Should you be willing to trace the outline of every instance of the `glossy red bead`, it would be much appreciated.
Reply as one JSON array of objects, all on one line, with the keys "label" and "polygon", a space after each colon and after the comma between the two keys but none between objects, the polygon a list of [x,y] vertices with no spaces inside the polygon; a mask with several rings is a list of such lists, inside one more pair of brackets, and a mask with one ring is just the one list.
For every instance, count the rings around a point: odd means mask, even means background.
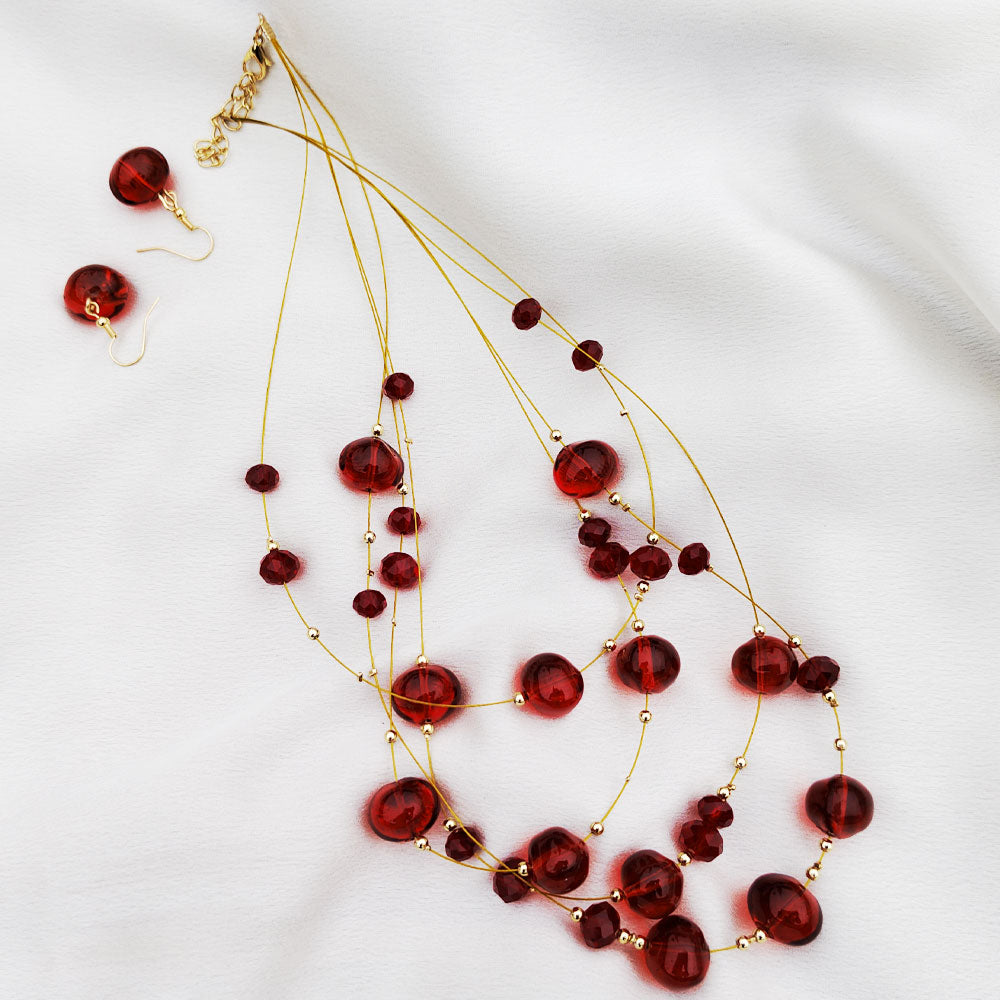
[{"label": "glossy red bead", "polygon": [[754,924],[774,940],[791,945],[804,945],[814,940],[821,930],[823,920],[821,907],[815,895],[806,889],[800,881],[787,875],[772,873],[757,877],[747,891],[747,905]]},{"label": "glossy red bead", "polygon": [[579,887],[586,879],[589,872],[589,853],[586,845],[582,839],[564,828],[551,827],[534,836],[529,843],[528,861],[534,883],[547,892],[556,893],[567,893]]},{"label": "glossy red bead", "polygon": [[385,379],[383,385],[383,392],[385,396],[393,400],[399,401],[407,399],[412,395],[414,388],[414,381],[408,374],[400,372],[394,372]]},{"label": "glossy red bead", "polygon": [[445,842],[445,853],[451,859],[464,862],[475,856],[480,849],[477,843],[484,843],[482,835],[477,828],[473,827],[467,830],[459,826],[449,834]]},{"label": "glossy red bead", "polygon": [[675,914],[666,917],[654,924],[646,935],[646,945],[644,952],[647,968],[653,977],[661,984],[670,987],[691,987],[701,982],[707,974],[710,962],[710,951],[704,935],[698,926],[687,918]]},{"label": "glossy red bead", "polygon": [[584,682],[582,673],[567,659],[555,653],[542,653],[534,656],[525,663],[521,669],[519,686],[527,705],[539,714],[548,717],[558,717],[567,713],[578,704],[583,694]]},{"label": "glossy red bead", "polygon": [[553,467],[553,474],[556,485],[566,495],[579,499],[593,496],[614,485],[620,476],[620,462],[617,454],[611,446],[604,442],[593,440],[588,440],[565,445],[556,456]]},{"label": "glossy red bead", "polygon": [[355,440],[344,447],[339,456],[338,466],[341,477],[348,486],[356,490],[366,492],[381,492],[395,488],[403,480],[404,464],[400,455],[381,438],[372,436]]},{"label": "glossy red bead", "polygon": [[675,862],[656,851],[647,849],[634,852],[626,858],[621,867],[620,884],[626,902],[633,911],[650,919],[659,919],[673,912],[679,903],[683,889],[683,876],[680,868]]},{"label": "glossy red bead", "polygon": [[665,578],[672,566],[672,562],[668,553],[662,548],[652,545],[645,545],[632,552],[629,558],[629,567],[634,574],[642,579],[649,580],[659,580]]},{"label": "glossy red bead", "polygon": [[109,177],[109,186],[116,199],[125,204],[134,205],[155,201],[166,186],[169,170],[167,160],[161,152],[151,147],[137,147],[126,152],[115,161]]},{"label": "glossy red bead", "polygon": [[385,609],[387,605],[387,599],[379,590],[367,589],[356,594],[352,603],[353,608],[360,616],[371,619],[379,616]]},{"label": "glossy red bead", "polygon": [[680,829],[678,839],[681,849],[689,855],[693,860],[707,862],[716,859],[723,851],[723,838],[716,828],[701,820],[692,820],[683,824]]},{"label": "glossy red bead", "polygon": [[259,571],[262,578],[268,583],[274,585],[283,585],[293,581],[300,571],[300,560],[291,552],[280,549],[267,552],[261,561]]},{"label": "glossy red bead", "polygon": [[402,552],[394,552],[385,556],[382,560],[379,567],[379,576],[383,583],[395,589],[411,589],[417,586],[420,576],[418,565],[415,559],[410,554]]},{"label": "glossy red bead", "polygon": [[612,530],[610,523],[602,518],[592,517],[582,523],[578,532],[578,539],[584,546],[595,548],[608,541]]},{"label": "glossy red bead", "polygon": [[640,635],[630,640],[616,650],[612,662],[615,673],[625,685],[641,693],[658,693],[668,688],[677,678],[680,668],[679,654],[673,644],[659,636]]},{"label": "glossy red bead", "polygon": [[628,566],[629,560],[629,554],[627,548],[616,542],[605,542],[594,548],[589,556],[588,565],[591,572],[600,579],[608,579],[616,577],[623,573]]},{"label": "glossy red bead", "polygon": [[392,706],[400,716],[413,724],[420,725],[427,722],[437,725],[453,713],[455,705],[463,700],[461,684],[453,672],[447,668],[436,664],[429,663],[411,667],[396,677],[392,686]]},{"label": "glossy red bead", "polygon": [[695,575],[707,569],[710,564],[710,554],[707,548],[701,543],[692,543],[685,546],[679,553],[677,563],[679,572],[685,575]]},{"label": "glossy red bead", "polygon": [[279,474],[275,468],[266,464],[257,464],[248,469],[245,476],[245,481],[250,488],[260,493],[267,493],[273,491],[279,483]]},{"label": "glossy red bead", "polygon": [[426,833],[436,820],[439,810],[438,797],[430,783],[419,777],[405,777],[380,787],[371,798],[368,805],[368,820],[373,831],[382,839],[399,842],[411,840]]},{"label": "glossy red bead", "polygon": [[542,315],[542,308],[538,301],[533,298],[526,298],[521,300],[514,306],[512,314],[512,323],[520,330],[530,329],[537,325]]},{"label": "glossy red bead", "polygon": [[581,933],[585,944],[592,948],[600,948],[610,945],[616,941],[621,928],[620,916],[616,908],[609,901],[600,901],[590,906],[584,911],[580,924]]},{"label": "glossy red bead", "polygon": [[502,869],[495,872],[493,879],[493,890],[506,904],[521,900],[531,892],[531,888],[527,881],[515,873],[525,859],[514,856],[503,859]]},{"label": "glossy red bead", "polygon": [[871,823],[874,813],[873,797],[867,788],[858,780],[842,774],[838,774],[814,782],[807,791],[805,799],[806,812],[810,820],[823,832],[834,838],[847,838],[865,830]]},{"label": "glossy red bead", "polygon": [[699,816],[707,825],[716,829],[728,828],[732,823],[734,818],[732,806],[718,795],[709,795],[703,797],[698,801],[696,809]]},{"label": "glossy red bead", "polygon": [[763,635],[754,637],[743,644],[734,652],[731,665],[733,675],[740,684],[752,691],[763,694],[773,694],[785,690],[795,681],[798,665],[794,653],[785,642],[775,637]]},{"label": "glossy red bead", "polygon": [[822,656],[815,656],[807,659],[798,665],[796,681],[806,691],[817,693],[821,693],[831,689],[838,679],[840,674],[840,668],[838,663],[830,657]]},{"label": "glossy red bead", "polygon": [[574,368],[579,371],[586,371],[593,370],[603,357],[603,346],[595,340],[586,340],[579,343],[578,347],[574,348],[571,358]]},{"label": "glossy red bead", "polygon": [[88,265],[73,272],[67,280],[63,295],[65,307],[74,316],[93,322],[86,312],[86,301],[91,298],[98,306],[101,316],[111,319],[121,313],[128,303],[131,295],[131,288],[123,275],[111,268],[104,265]]},{"label": "glossy red bead", "polygon": [[420,528],[422,523],[420,518],[413,508],[404,506],[393,508],[387,518],[387,527],[392,531],[400,535],[409,535],[414,534],[416,529]]}]

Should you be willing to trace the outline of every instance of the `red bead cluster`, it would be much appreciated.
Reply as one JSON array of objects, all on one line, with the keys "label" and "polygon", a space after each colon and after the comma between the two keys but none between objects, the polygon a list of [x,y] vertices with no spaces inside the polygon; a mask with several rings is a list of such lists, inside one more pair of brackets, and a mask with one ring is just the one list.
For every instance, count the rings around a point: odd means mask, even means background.
[{"label": "red bead cluster", "polygon": [[678,834],[678,841],[682,850],[694,861],[708,862],[718,857],[723,852],[723,840],[720,830],[729,827],[733,820],[733,811],[727,800],[717,795],[708,795],[699,800],[696,807],[698,818],[683,823]]}]

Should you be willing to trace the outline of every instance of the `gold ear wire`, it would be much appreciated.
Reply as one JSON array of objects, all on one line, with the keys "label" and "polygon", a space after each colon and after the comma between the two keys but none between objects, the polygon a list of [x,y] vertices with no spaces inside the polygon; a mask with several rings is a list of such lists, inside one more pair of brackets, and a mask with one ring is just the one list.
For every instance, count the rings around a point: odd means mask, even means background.
[{"label": "gold ear wire", "polygon": [[152,304],[143,321],[141,349],[139,354],[134,360],[127,362],[121,361],[115,356],[114,347],[118,334],[113,328],[108,318],[101,316],[98,303],[89,297],[85,303],[85,313],[100,327],[107,333],[110,339],[109,344],[109,356],[114,363],[121,367],[129,367],[135,365],[145,354],[147,339],[147,326],[149,317],[159,301],[159,296]]},{"label": "gold ear wire", "polygon": [[166,209],[172,213],[189,231],[202,231],[209,237],[209,246],[205,253],[200,256],[192,256],[176,250],[159,246],[142,248],[137,250],[138,253],[157,251],[163,251],[190,261],[198,262],[206,259],[214,250],[214,237],[205,227],[193,224],[188,218],[185,210],[178,205],[175,191],[165,190],[158,195],[159,199]]}]

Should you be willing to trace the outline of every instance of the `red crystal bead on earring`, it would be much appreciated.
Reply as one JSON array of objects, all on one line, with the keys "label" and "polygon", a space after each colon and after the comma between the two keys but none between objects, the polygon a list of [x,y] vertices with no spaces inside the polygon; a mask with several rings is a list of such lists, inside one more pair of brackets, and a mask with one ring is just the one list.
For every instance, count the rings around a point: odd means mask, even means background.
[{"label": "red crystal bead on earring", "polygon": [[709,795],[701,798],[698,802],[696,807],[699,817],[708,825],[717,829],[727,828],[733,823],[734,813],[730,803],[717,795]]},{"label": "red crystal bead on earring", "polygon": [[600,901],[588,907],[583,913],[580,924],[581,932],[585,944],[592,948],[600,948],[610,945],[617,940],[621,927],[620,916],[616,908],[609,901]]},{"label": "red crystal bead on earring", "polygon": [[710,564],[710,552],[703,543],[692,543],[685,546],[678,555],[677,565],[680,573],[686,575],[695,575],[706,570]]},{"label": "red crystal bead on earring", "polygon": [[534,836],[529,843],[529,864],[534,882],[545,891],[555,893],[567,893],[579,887],[586,879],[589,872],[589,853],[585,843],[580,837],[561,827],[551,827]]},{"label": "red crystal bead on earring", "polygon": [[660,984],[670,987],[689,987],[699,984],[707,974],[710,962],[710,951],[703,933],[699,927],[687,918],[675,914],[666,917],[654,924],[647,934],[644,952],[648,970]]},{"label": "red crystal bead on earring", "polygon": [[537,325],[542,315],[542,308],[539,302],[533,298],[526,298],[515,304],[512,314],[512,323],[520,330],[530,329]]},{"label": "red crystal bead on earring", "polygon": [[578,538],[581,544],[588,547],[595,548],[609,540],[612,529],[610,523],[602,518],[592,517],[582,523],[578,532]]},{"label": "red crystal bead on earring", "polygon": [[739,683],[752,691],[763,694],[772,694],[785,690],[795,681],[798,664],[793,651],[781,640],[772,636],[756,636],[740,646],[733,654],[731,666],[733,674]]},{"label": "red crystal bead on earring", "polygon": [[401,552],[394,552],[385,556],[380,563],[379,571],[380,577],[385,584],[396,589],[411,589],[417,585],[420,579],[420,572],[417,562],[410,554]]},{"label": "red crystal bead on earring", "polygon": [[372,436],[355,440],[344,447],[339,456],[338,467],[342,478],[349,487],[362,492],[381,492],[395,488],[403,479],[404,464],[400,455],[381,438]]},{"label": "red crystal bead on earring", "polygon": [[750,914],[757,927],[776,941],[792,945],[804,945],[814,940],[821,930],[823,920],[821,907],[814,893],[806,889],[800,881],[787,875],[772,873],[757,877],[747,891],[747,903]]},{"label": "red crystal bead on earring", "polygon": [[259,571],[262,578],[268,583],[274,585],[284,585],[292,581],[298,574],[300,570],[300,559],[288,550],[276,549],[267,553],[261,561]]},{"label": "red crystal bead on earring", "polygon": [[506,904],[521,900],[531,892],[531,887],[527,882],[515,873],[521,864],[526,864],[525,860],[519,857],[512,856],[503,860],[500,867],[506,870],[497,870],[493,879],[493,890]]},{"label": "red crystal bead on earring", "polygon": [[716,859],[723,851],[723,839],[718,830],[701,820],[692,820],[683,824],[680,829],[678,840],[683,851],[687,853],[693,860],[706,862]]},{"label": "red crystal bead on earring", "polygon": [[406,777],[380,787],[370,799],[368,807],[368,820],[373,831],[382,839],[399,842],[410,840],[423,834],[434,824],[439,811],[438,797],[432,786],[424,778]]},{"label": "red crystal bead on earring", "polygon": [[627,642],[616,650],[612,663],[617,676],[627,686],[641,693],[658,693],[669,687],[677,678],[680,668],[679,654],[673,644],[661,637],[640,635]]},{"label": "red crystal bead on earring", "polygon": [[260,493],[268,493],[274,490],[279,482],[279,473],[273,466],[261,463],[253,466],[248,469],[245,476],[245,481],[250,488]]},{"label": "red crystal bead on earring", "polygon": [[429,663],[411,667],[396,678],[392,687],[392,705],[398,715],[416,725],[428,723],[436,725],[451,715],[462,698],[462,689],[459,680],[451,670],[439,665]]},{"label": "red crystal bead on earring", "polygon": [[621,867],[620,877],[622,892],[629,907],[642,916],[652,919],[657,919],[667,916],[675,910],[680,901],[683,889],[683,875],[678,865],[658,852],[646,849],[635,852],[626,858]]},{"label": "red crystal bead on earring", "polygon": [[109,181],[110,188],[116,199],[125,204],[132,205],[148,203],[156,200],[165,187],[169,173],[169,167],[166,159],[162,153],[151,147],[137,147],[126,152],[115,161],[110,174]]},{"label": "red crystal bead on earring", "polygon": [[874,802],[870,791],[858,780],[843,774],[838,774],[814,782],[806,792],[805,806],[808,817],[820,830],[834,838],[847,838],[865,830],[871,823],[874,813]]},{"label": "red crystal bead on earring", "polygon": [[63,295],[65,307],[73,315],[90,322],[94,319],[86,313],[86,305],[88,298],[96,303],[102,317],[110,319],[121,313],[128,303],[131,295],[131,289],[128,282],[121,273],[104,265],[88,265],[78,269],[69,276],[65,286]]},{"label": "red crystal bead on earring", "polygon": [[822,693],[831,689],[838,679],[840,674],[839,664],[831,658],[826,656],[816,656],[805,659],[798,667],[796,681],[804,690],[815,693]]},{"label": "red crystal bead on earring", "polygon": [[589,569],[598,579],[610,579],[618,576],[625,571],[629,563],[629,554],[627,548],[616,542],[606,542],[595,547],[591,553],[588,562]]},{"label": "red crystal bead on earring", "polygon": [[366,589],[355,595],[352,604],[353,608],[360,616],[371,619],[379,616],[385,609],[387,605],[387,599],[380,591],[372,589]]},{"label": "red crystal bead on earring", "polygon": [[395,372],[385,378],[383,385],[383,392],[387,398],[397,401],[405,400],[410,397],[414,390],[414,381],[407,373]]},{"label": "red crystal bead on earring", "polygon": [[574,348],[571,359],[574,366],[579,372],[593,370],[603,357],[603,346],[595,340],[586,340],[579,343],[578,347]]},{"label": "red crystal bead on earring", "polygon": [[387,527],[392,531],[400,535],[413,535],[421,526],[421,519],[414,509],[406,506],[402,506],[392,509],[387,518]]},{"label": "red crystal bead on earring", "polygon": [[558,717],[564,715],[577,705],[583,695],[584,681],[582,673],[567,659],[555,653],[541,653],[531,658],[521,667],[520,688],[527,705],[539,714],[548,717]]},{"label": "red crystal bead on earring", "polygon": [[632,552],[629,558],[629,567],[636,576],[646,580],[659,580],[665,577],[672,567],[672,562],[668,553],[662,548],[652,545],[645,545]]},{"label": "red crystal bead on earring", "polygon": [[471,827],[467,829],[459,827],[452,831],[446,839],[445,846],[445,854],[453,860],[464,862],[475,856],[480,849],[479,844],[483,843],[483,837],[477,828]]},{"label": "red crystal bead on earring", "polygon": [[616,451],[605,442],[589,440],[565,445],[556,456],[553,467],[553,474],[556,485],[566,495],[579,499],[593,496],[614,485],[620,475],[620,463]]}]

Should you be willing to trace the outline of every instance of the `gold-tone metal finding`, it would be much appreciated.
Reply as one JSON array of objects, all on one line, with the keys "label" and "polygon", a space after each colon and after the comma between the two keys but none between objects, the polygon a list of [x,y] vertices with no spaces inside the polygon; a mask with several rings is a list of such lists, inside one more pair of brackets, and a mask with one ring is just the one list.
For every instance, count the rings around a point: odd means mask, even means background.
[{"label": "gold-tone metal finding", "polygon": [[88,297],[85,303],[85,313],[101,328],[107,333],[110,339],[109,344],[109,356],[114,363],[121,367],[129,367],[135,365],[144,356],[147,342],[147,329],[149,317],[159,302],[159,298],[155,299],[143,320],[141,348],[139,354],[134,360],[126,362],[121,360],[115,356],[114,347],[118,335],[112,326],[108,318],[100,315],[100,309],[97,302]]},{"label": "gold-tone metal finding", "polygon": [[193,224],[188,217],[186,211],[178,204],[175,191],[165,190],[158,195],[161,204],[177,218],[188,231],[200,231],[205,233],[209,240],[209,245],[205,253],[199,256],[189,255],[176,250],[160,246],[149,247],[138,249],[138,253],[154,251],[163,251],[190,261],[198,262],[204,260],[213,252],[215,244],[214,237],[205,227]]}]

